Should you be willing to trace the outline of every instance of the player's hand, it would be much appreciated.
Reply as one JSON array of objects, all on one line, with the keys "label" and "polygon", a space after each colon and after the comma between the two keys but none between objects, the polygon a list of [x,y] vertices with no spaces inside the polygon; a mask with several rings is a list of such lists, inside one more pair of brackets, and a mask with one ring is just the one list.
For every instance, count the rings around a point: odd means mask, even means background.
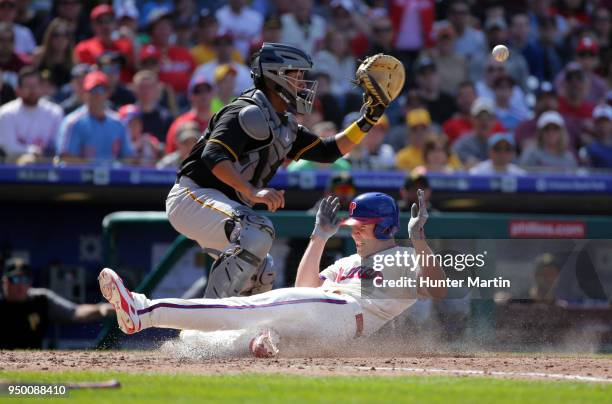
[{"label": "player's hand", "polygon": [[253,203],[258,203],[265,204],[270,212],[274,212],[280,208],[284,208],[285,204],[284,195],[284,190],[278,190],[271,188],[261,188],[255,190],[249,198]]},{"label": "player's hand", "polygon": [[312,235],[317,236],[325,240],[327,240],[335,234],[338,230],[340,221],[338,217],[338,213],[340,206],[339,200],[337,197],[329,196],[322,199],[319,206],[316,216],[315,227]]},{"label": "player's hand", "polygon": [[409,221],[408,228],[409,238],[412,240],[424,240],[425,238],[424,226],[428,218],[428,213],[425,201],[424,192],[421,188],[417,190],[418,207],[416,203],[412,203],[411,210],[411,218]]}]

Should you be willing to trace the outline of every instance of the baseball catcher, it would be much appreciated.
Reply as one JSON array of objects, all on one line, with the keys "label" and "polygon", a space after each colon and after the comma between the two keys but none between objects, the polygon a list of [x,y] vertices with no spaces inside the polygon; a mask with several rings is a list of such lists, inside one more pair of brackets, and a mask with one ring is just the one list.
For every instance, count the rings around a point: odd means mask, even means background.
[{"label": "baseball catcher", "polygon": [[99,281],[102,294],[115,308],[119,325],[122,331],[129,334],[152,327],[207,331],[246,329],[253,333],[250,344],[243,346],[257,356],[274,356],[279,350],[278,342],[307,340],[315,344],[326,344],[332,341],[341,343],[361,335],[370,335],[414,303],[417,297],[443,297],[447,290],[443,287],[410,287],[392,288],[378,287],[385,282],[412,279],[444,280],[442,269],[430,265],[429,260],[421,261],[426,263],[410,267],[397,263],[375,270],[376,257],[383,257],[385,262],[391,257],[419,254],[432,254],[425,238],[424,227],[428,216],[422,191],[418,192],[418,205],[413,206],[408,228],[413,248],[398,246],[394,238],[399,226],[399,210],[394,200],[388,195],[381,193],[368,193],[360,195],[351,202],[348,219],[342,223],[352,227],[352,236],[358,253],[338,260],[320,273],[320,260],[327,240],[335,234],[340,224],[337,215],[339,204],[337,198],[328,197],[321,202],[316,217],[315,227],[298,268],[295,287],[278,289],[252,296],[242,296],[217,299],[168,299],[150,300],[144,295],[128,291],[114,270],[106,268],[100,272]]},{"label": "baseball catcher", "polygon": [[177,230],[217,257],[211,269],[205,292],[207,299],[260,293],[271,289],[274,278],[271,259],[268,253],[275,237],[275,231],[270,220],[251,209],[254,204],[263,204],[272,212],[284,207],[284,191],[265,187],[286,157],[294,160],[305,159],[327,163],[334,161],[354,148],[382,115],[389,103],[400,93],[404,79],[404,69],[400,62],[389,56],[377,55],[367,59],[358,69],[355,82],[364,88],[364,104],[361,117],[342,132],[328,139],[321,139],[296,122],[292,111],[301,114],[310,113],[318,83],[304,79],[304,75],[314,67],[310,56],[295,47],[265,42],[252,61],[251,68],[254,86],[218,112],[211,120],[205,132],[181,165],[175,185],[166,199],[166,210],[171,224]]}]

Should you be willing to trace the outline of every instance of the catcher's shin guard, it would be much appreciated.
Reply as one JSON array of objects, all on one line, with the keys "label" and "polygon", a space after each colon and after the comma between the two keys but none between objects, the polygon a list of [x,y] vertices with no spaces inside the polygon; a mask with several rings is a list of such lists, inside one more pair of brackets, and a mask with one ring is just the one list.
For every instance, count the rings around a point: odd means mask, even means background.
[{"label": "catcher's shin guard", "polygon": [[237,211],[236,225],[230,236],[230,245],[216,260],[211,269],[205,292],[205,298],[220,298],[257,293],[258,287],[265,282],[270,284],[274,281],[269,281],[269,271],[266,271],[266,257],[272,245],[275,234],[271,221],[265,217],[257,215],[250,209],[242,208]]}]

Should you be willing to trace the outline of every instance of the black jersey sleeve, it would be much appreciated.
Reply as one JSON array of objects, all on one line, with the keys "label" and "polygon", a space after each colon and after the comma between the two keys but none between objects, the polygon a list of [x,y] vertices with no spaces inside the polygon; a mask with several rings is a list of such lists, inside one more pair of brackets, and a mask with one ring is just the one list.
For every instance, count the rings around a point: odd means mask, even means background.
[{"label": "black jersey sleeve", "polygon": [[229,106],[216,121],[212,123],[212,128],[209,136],[207,137],[205,146],[202,152],[202,159],[211,170],[221,161],[226,160],[237,161],[242,154],[249,140],[249,136],[241,127],[238,118],[238,113],[242,107],[241,105]]},{"label": "black jersey sleeve", "polygon": [[298,128],[297,137],[288,155],[288,157],[296,161],[302,159],[323,163],[332,163],[342,156],[335,139],[333,136],[325,139],[320,138],[303,126],[299,124]]}]

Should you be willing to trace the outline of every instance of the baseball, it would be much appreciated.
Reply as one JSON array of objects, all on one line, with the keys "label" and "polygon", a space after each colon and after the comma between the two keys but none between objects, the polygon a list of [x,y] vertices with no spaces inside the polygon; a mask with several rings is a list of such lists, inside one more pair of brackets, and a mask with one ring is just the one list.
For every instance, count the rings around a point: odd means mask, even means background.
[{"label": "baseball", "polygon": [[492,52],[493,58],[499,62],[502,62],[507,60],[509,56],[509,49],[504,45],[498,45],[493,48]]}]

